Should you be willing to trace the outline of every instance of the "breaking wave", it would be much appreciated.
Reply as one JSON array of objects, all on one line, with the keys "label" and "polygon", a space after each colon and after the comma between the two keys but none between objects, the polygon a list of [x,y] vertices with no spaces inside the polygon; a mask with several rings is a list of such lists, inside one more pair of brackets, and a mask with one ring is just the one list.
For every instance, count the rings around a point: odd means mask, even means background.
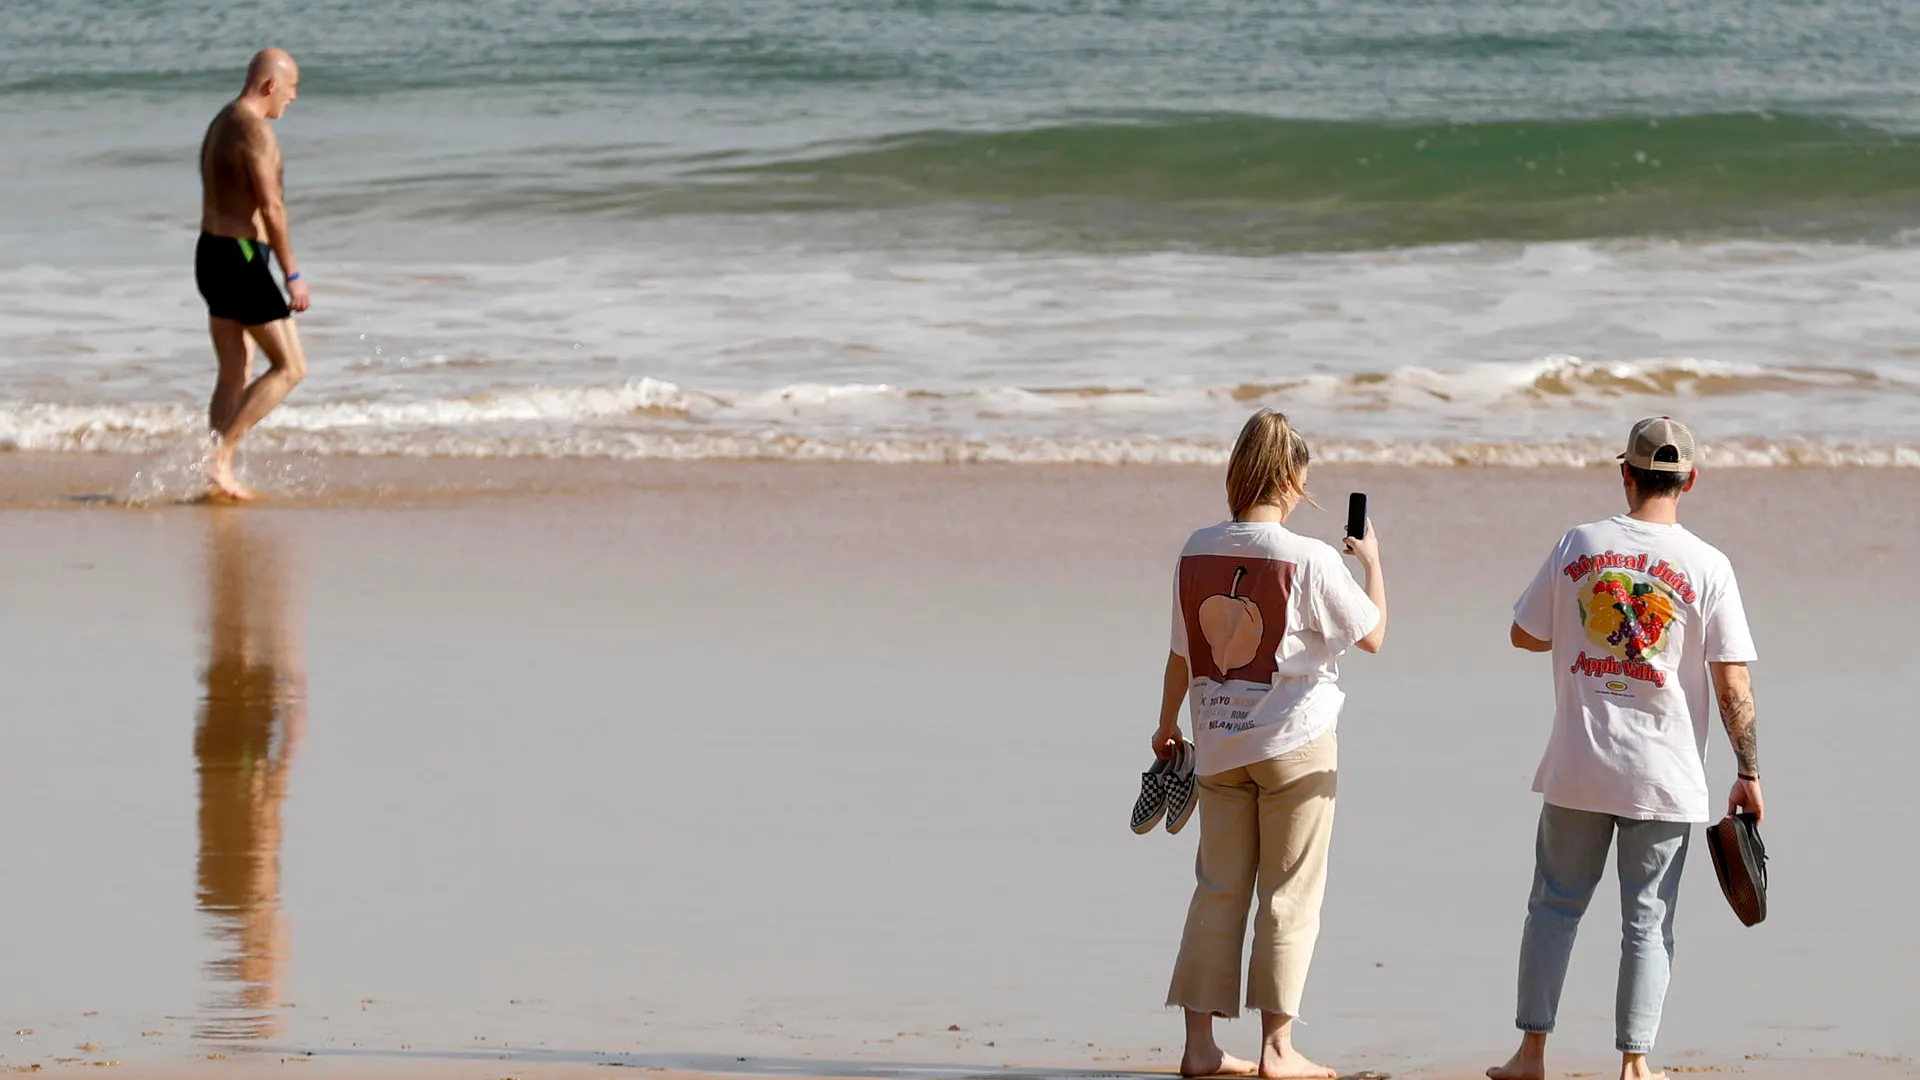
[{"label": "breaking wave", "polygon": [[[1426,466],[1572,466],[1611,461],[1615,439],[1599,437],[1625,417],[1672,409],[1697,418],[1709,463],[1748,466],[1917,466],[1920,451],[1903,439],[1792,428],[1769,420],[1819,395],[1871,397],[1882,412],[1920,413],[1920,383],[1906,373],[1842,368],[1748,366],[1686,358],[1606,362],[1556,355],[1525,364],[1486,364],[1450,371],[1409,368],[1206,387],[1116,386],[913,388],[874,384],[804,384],[752,389],[696,389],[647,378],[603,386],[498,389],[463,397],[332,401],[287,405],[268,418],[248,445],[316,455],[881,461],[890,462],[1172,463],[1222,461],[1239,417],[1258,404],[1289,410],[1312,433],[1318,461]],[[48,452],[155,453],[200,437],[204,416],[198,407],[172,403],[60,404],[0,401],[0,449]],[[1512,438],[1489,437],[1506,427]]]}]

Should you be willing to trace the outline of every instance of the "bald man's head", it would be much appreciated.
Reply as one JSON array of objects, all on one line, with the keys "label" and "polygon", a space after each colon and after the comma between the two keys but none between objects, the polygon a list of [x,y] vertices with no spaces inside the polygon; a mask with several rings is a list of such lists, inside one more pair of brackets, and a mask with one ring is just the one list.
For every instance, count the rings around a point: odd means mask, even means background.
[{"label": "bald man's head", "polygon": [[287,105],[296,98],[299,73],[297,65],[288,53],[278,48],[266,48],[255,54],[248,66],[244,95],[261,101],[264,114],[271,119],[277,119],[283,114]]}]

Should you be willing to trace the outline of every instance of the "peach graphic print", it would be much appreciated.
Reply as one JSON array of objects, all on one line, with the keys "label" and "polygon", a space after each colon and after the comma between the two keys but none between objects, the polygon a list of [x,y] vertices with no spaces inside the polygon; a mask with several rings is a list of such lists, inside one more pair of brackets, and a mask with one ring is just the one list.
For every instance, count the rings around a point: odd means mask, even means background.
[{"label": "peach graphic print", "polygon": [[1288,630],[1286,623],[1294,565],[1269,559],[1211,555],[1189,555],[1181,560],[1179,575],[1180,608],[1186,625],[1191,675],[1221,683],[1233,680],[1270,684],[1275,674],[1277,647]]}]

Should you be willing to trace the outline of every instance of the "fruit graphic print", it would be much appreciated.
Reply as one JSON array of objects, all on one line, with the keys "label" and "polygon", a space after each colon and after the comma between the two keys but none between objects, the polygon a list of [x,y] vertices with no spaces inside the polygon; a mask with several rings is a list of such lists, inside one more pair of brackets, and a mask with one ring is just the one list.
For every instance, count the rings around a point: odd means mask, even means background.
[{"label": "fruit graphic print", "polygon": [[1223,672],[1243,667],[1254,659],[1264,630],[1264,620],[1259,608],[1252,599],[1236,594],[1246,574],[1246,567],[1236,567],[1234,579],[1227,595],[1214,594],[1202,601],[1198,613],[1198,622],[1211,651],[1216,669]]},{"label": "fruit graphic print", "polygon": [[1189,555],[1180,560],[1179,587],[1181,611],[1186,627],[1191,676],[1223,683],[1229,679],[1270,685],[1275,674],[1277,649],[1287,630],[1287,618],[1294,565],[1270,559],[1212,555]]},{"label": "fruit graphic print", "polygon": [[1589,585],[1578,589],[1576,598],[1583,627],[1591,644],[1608,654],[1626,661],[1650,661],[1668,648],[1678,611],[1685,606],[1667,584],[1649,576],[1615,569],[1596,574]]},{"label": "fruit graphic print", "polygon": [[1650,552],[1608,551],[1573,556],[1559,571],[1573,583],[1576,614],[1587,641],[1598,650],[1591,655],[1583,648],[1570,670],[1607,681],[1604,692],[1633,697],[1631,687],[1615,687],[1619,677],[1665,688],[1675,671],[1657,662],[1696,614],[1694,605],[1700,600],[1697,585],[1683,568]]}]

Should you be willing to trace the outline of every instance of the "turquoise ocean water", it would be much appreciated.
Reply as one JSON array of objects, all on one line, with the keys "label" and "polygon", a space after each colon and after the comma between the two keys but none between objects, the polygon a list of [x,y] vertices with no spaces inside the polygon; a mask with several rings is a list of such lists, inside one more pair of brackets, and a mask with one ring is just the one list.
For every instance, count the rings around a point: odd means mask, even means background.
[{"label": "turquoise ocean water", "polygon": [[303,325],[315,374],[262,439],[319,453],[1098,460],[1213,459],[1241,413],[1258,402],[1288,409],[1331,457],[1379,461],[1549,463],[1595,460],[1625,417],[1670,410],[1693,418],[1722,461],[1920,464],[1920,10],[1908,3],[1595,3],[1033,2],[569,3],[354,0],[330,6],[13,0],[0,20],[0,446],[151,452],[191,438],[209,374],[202,310],[187,273],[198,207],[193,148],[255,47],[279,43],[302,62],[301,98],[280,123],[298,245],[317,294]]}]

